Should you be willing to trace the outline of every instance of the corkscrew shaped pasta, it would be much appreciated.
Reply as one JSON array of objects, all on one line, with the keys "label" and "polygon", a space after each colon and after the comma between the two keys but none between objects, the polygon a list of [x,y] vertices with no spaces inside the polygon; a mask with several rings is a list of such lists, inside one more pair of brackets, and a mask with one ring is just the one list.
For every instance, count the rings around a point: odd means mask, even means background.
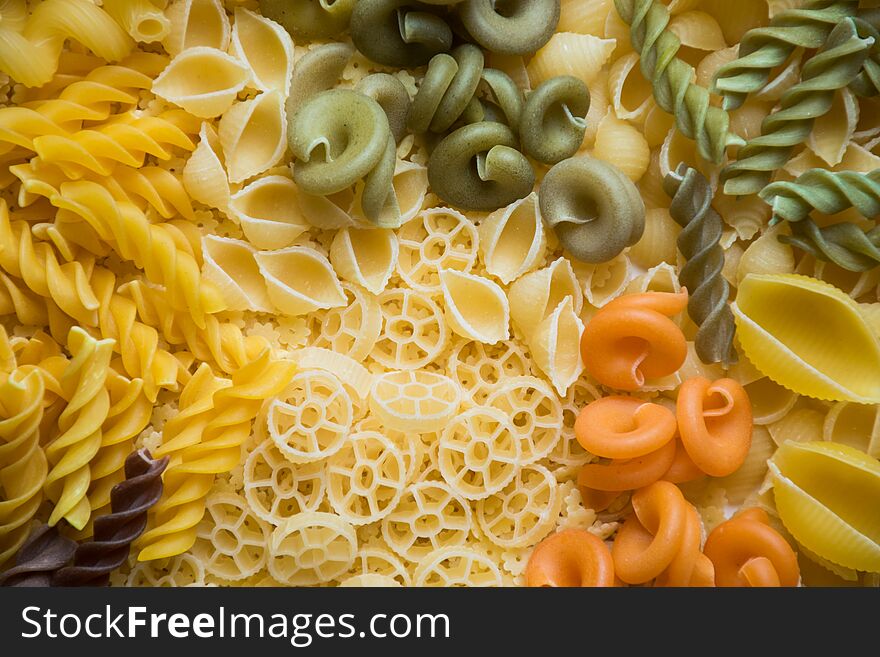
[{"label": "corkscrew shaped pasta", "polygon": [[880,168],[866,173],[851,171],[840,171],[836,172],[818,168],[808,170],[792,181],[781,181],[773,182],[760,191],[759,196],[772,207],[774,219],[797,222],[807,218],[814,211],[831,215],[853,207],[865,218],[874,218],[880,216]]},{"label": "corkscrew shaped pasta", "polygon": [[271,352],[267,349],[259,357],[233,374],[230,382],[212,393],[212,409],[207,415],[197,414],[189,425],[171,441],[164,442],[157,455],[172,455],[172,462],[165,476],[165,490],[161,501],[153,508],[151,527],[140,539],[139,562],[175,556],[190,549],[196,538],[196,528],[204,513],[206,500],[217,474],[228,472],[240,464],[241,446],[250,434],[252,423],[264,401],[277,394],[289,383],[295,369],[293,361],[271,359]]},{"label": "corkscrew shaped pasta", "polygon": [[874,44],[868,57],[864,63],[862,70],[849,85],[849,89],[861,97],[875,97],[880,95],[880,29],[880,21],[875,14],[872,22],[859,17],[854,18],[860,36],[866,37],[871,36],[874,40]]},{"label": "corkscrew shaped pasta", "polygon": [[[0,70],[27,87],[38,87],[48,82],[56,72],[63,47],[68,38],[77,41],[106,61],[117,61],[123,59],[131,50],[134,44],[131,38],[107,12],[88,0],[46,0],[33,6],[33,11],[26,20],[10,21],[10,27],[5,23],[0,29]],[[26,15],[25,0],[16,0],[6,11],[19,11],[22,18]]]},{"label": "corkscrew shaped pasta", "polygon": [[51,578],[55,571],[69,563],[77,547],[76,542],[59,534],[57,528],[42,524],[33,528],[28,539],[21,548],[16,557],[16,565],[0,574],[0,586],[19,587],[48,587],[51,583]]},{"label": "corkscrew shaped pasta", "polygon": [[526,584],[530,587],[614,587],[614,565],[611,552],[602,540],[586,531],[579,529],[564,529],[541,541],[531,554],[525,572]]},{"label": "corkscrew shaped pasta", "polygon": [[460,18],[466,30],[474,40],[489,51],[507,55],[524,55],[536,52],[549,40],[555,31],[560,17],[560,0],[516,0],[506,3],[502,11],[493,0],[465,0],[459,8]]},{"label": "corkscrew shaped pasta", "polygon": [[68,403],[58,420],[58,434],[46,447],[46,454],[51,465],[45,484],[46,496],[55,504],[48,522],[53,526],[63,519],[76,529],[83,529],[90,518],[91,509],[86,495],[91,481],[91,462],[101,447],[102,426],[110,410],[109,394],[105,386],[113,350],[113,340],[96,340],[80,327],[73,327],[69,333],[68,348],[73,356],[60,380]]},{"label": "corkscrew shaped pasta", "polygon": [[779,241],[795,246],[821,260],[830,261],[849,271],[862,272],[872,269],[880,264],[880,227],[876,226],[865,232],[853,223],[842,222],[823,227],[818,227],[812,219],[808,218],[792,225],[792,235],[779,235]]},{"label": "corkscrew shaped pasta", "polygon": [[738,359],[733,344],[735,329],[734,317],[729,307],[729,285],[722,273],[724,265],[724,251],[720,243],[723,225],[722,219],[711,205],[713,193],[710,182],[697,170],[682,164],[675,171],[668,174],[663,182],[666,193],[672,198],[668,214],[683,228],[677,239],[678,249],[687,261],[680,270],[679,281],[689,290],[688,309],[689,316],[699,328],[695,337],[695,346],[698,357],[705,363],[734,363]]},{"label": "corkscrew shaped pasta", "polygon": [[708,536],[703,552],[714,564],[716,586],[722,587],[793,587],[798,585],[800,577],[797,555],[785,539],[770,526],[768,514],[759,508],[749,508],[717,526]]},{"label": "corkscrew shaped pasta", "polygon": [[30,521],[37,511],[42,500],[42,490],[48,471],[46,458],[40,443],[40,425],[43,418],[45,386],[40,371],[19,369],[0,375],[0,397],[2,404],[0,411],[0,501],[0,566],[11,558],[27,539]]},{"label": "corkscrew shaped pasta", "polygon": [[111,513],[94,520],[94,538],[77,546],[72,564],[55,572],[52,578],[52,586],[105,586],[109,584],[110,573],[127,561],[131,545],[143,532],[147,525],[148,511],[162,496],[163,486],[161,477],[168,463],[168,456],[154,461],[148,450],[141,449],[132,453],[125,459],[125,480],[114,487],[111,494]]},{"label": "corkscrew shaped pasta", "polygon": [[281,24],[294,38],[313,39],[334,38],[344,31],[348,25],[356,0],[286,0],[260,0],[260,9],[262,15]]},{"label": "corkscrew shaped pasta", "polygon": [[583,81],[573,76],[557,76],[543,82],[527,96],[519,121],[519,131],[523,152],[529,156],[547,164],[555,164],[576,154],[582,145],[586,129],[586,119],[591,99],[589,90]]},{"label": "corkscrew shaped pasta", "polygon": [[804,64],[800,81],[785,92],[780,101],[780,109],[762,120],[761,135],[750,140],[737,152],[737,160],[724,168],[721,173],[725,194],[737,196],[757,193],[769,183],[773,173],[789,160],[795,147],[805,142],[812,131],[814,120],[831,110],[835,92],[847,86],[859,72],[874,42],[872,38],[859,38],[854,21],[848,18],[839,23],[830,33],[821,51]]},{"label": "corkscrew shaped pasta", "polygon": [[472,44],[463,44],[453,50],[451,54],[440,53],[432,57],[412,104],[407,119],[407,126],[414,132],[420,133],[430,131],[440,133],[447,131],[464,113],[473,99],[481,80],[484,63],[484,58],[481,50]]},{"label": "corkscrew shaped pasta", "polygon": [[709,161],[720,163],[728,145],[742,145],[743,140],[729,131],[730,117],[723,109],[710,105],[709,91],[693,83],[694,69],[676,55],[681,45],[677,36],[668,29],[669,11],[660,0],[614,0],[619,15],[630,27],[632,45],[640,55],[640,65],[643,73],[652,83],[656,102],[660,108],[674,116],[678,130],[687,137],[696,141],[700,156]]},{"label": "corkscrew shaped pasta", "polygon": [[724,95],[723,109],[732,110],[741,106],[749,94],[759,91],[768,83],[772,70],[784,64],[797,48],[814,49],[821,47],[834,27],[844,18],[855,15],[859,3],[854,0],[812,0],[799,8],[788,8],[774,15],[768,26],[753,28],[744,34],[739,45],[738,58],[721,66],[716,72],[711,91]]},{"label": "corkscrew shaped pasta", "polygon": [[544,177],[539,192],[539,202],[543,218],[552,227],[563,246],[577,259],[589,263],[607,262],[640,239],[645,228],[645,207],[639,191],[629,178],[615,166],[590,157],[579,157],[565,160],[555,165]]},{"label": "corkscrew shaped pasta", "polygon": [[413,68],[426,64],[435,54],[449,51],[452,45],[453,33],[440,11],[430,5],[412,0],[361,0],[355,4],[350,23],[352,41],[359,51],[370,59],[382,65],[403,68]]}]

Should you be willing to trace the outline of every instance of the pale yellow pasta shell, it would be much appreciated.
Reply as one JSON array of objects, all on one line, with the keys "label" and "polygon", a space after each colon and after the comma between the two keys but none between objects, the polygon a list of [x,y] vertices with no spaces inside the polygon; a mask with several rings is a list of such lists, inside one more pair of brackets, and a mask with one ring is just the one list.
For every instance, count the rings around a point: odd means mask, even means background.
[{"label": "pale yellow pasta shell", "polygon": [[206,47],[196,47],[185,50],[175,57],[164,71],[154,80],[152,90],[157,96],[183,108],[188,112],[200,118],[213,118],[219,116],[229,109],[236,98],[238,93],[243,90],[250,76],[248,69],[237,59],[220,50]]},{"label": "pale yellow pasta shell", "polygon": [[328,197],[311,195],[301,190],[297,190],[298,198],[297,205],[302,215],[311,225],[324,230],[331,230],[354,225],[354,221],[347,209],[351,207],[353,198],[350,190]]},{"label": "pale yellow pasta shell", "polygon": [[392,186],[395,202],[388,204],[374,222],[367,219],[361,206],[361,197],[364,187],[363,183],[357,183],[357,191],[349,213],[365,226],[377,225],[388,228],[396,228],[414,218],[421,210],[424,204],[428,187],[427,168],[422,165],[404,160],[398,160],[392,180]]},{"label": "pale yellow pasta shell", "polygon": [[481,222],[478,227],[480,252],[487,271],[505,284],[509,283],[538,266],[543,261],[547,247],[547,240],[537,198],[537,194],[533,191],[530,195],[492,213]]},{"label": "pale yellow pasta shell", "polygon": [[798,399],[797,393],[787,389],[766,377],[762,377],[743,384],[752,402],[753,418],[754,423],[760,425],[766,425],[780,420],[793,408]]},{"label": "pale yellow pasta shell", "polygon": [[217,286],[229,310],[246,310],[262,312],[269,312],[273,307],[268,295],[265,283],[255,259],[256,250],[250,244],[238,240],[211,235],[202,238],[203,268],[203,275]]},{"label": "pale yellow pasta shell", "polygon": [[570,75],[582,79],[589,87],[600,70],[609,59],[616,43],[614,39],[604,39],[591,35],[562,32],[553,35],[547,44],[535,54],[527,68],[533,89],[542,82],[558,75]]},{"label": "pale yellow pasta shell", "polygon": [[586,302],[596,308],[601,307],[622,294],[634,273],[627,253],[621,253],[608,262],[599,264],[576,263],[572,266],[583,291]]},{"label": "pale yellow pasta shell", "polygon": [[602,120],[611,109],[608,87],[609,73],[607,69],[603,69],[595,76],[594,83],[590,86],[591,102],[586,118],[586,125],[584,139],[581,146],[581,150],[593,147],[599,125]]},{"label": "pale yellow pasta shell", "polygon": [[733,44],[740,42],[747,31],[754,28],[767,25],[768,21],[768,9],[767,0],[701,0],[698,4],[700,9],[710,14],[717,20],[728,43]]},{"label": "pale yellow pasta shell", "polygon": [[745,460],[738,470],[732,474],[717,480],[716,485],[724,488],[728,502],[739,506],[751,495],[759,489],[767,474],[768,470],[767,462],[776,450],[776,446],[769,433],[764,427],[757,426],[753,428],[751,439],[751,446]]},{"label": "pale yellow pasta shell", "polygon": [[863,451],[875,458],[880,458],[880,406],[859,404],[848,402],[839,402],[833,406],[826,416],[823,426],[823,440],[847,445]]},{"label": "pale yellow pasta shell", "polygon": [[501,287],[487,278],[454,270],[440,270],[441,289],[444,297],[446,320],[452,330],[463,337],[486,344],[493,344],[509,338],[510,307],[507,296]]},{"label": "pale yellow pasta shell", "polygon": [[380,294],[387,286],[397,264],[399,249],[396,233],[388,229],[366,229],[344,228],[339,230],[333,240],[330,250],[330,260],[339,276],[343,279],[359,285],[374,294]]},{"label": "pale yellow pasta shell", "polygon": [[279,90],[286,98],[290,89],[290,81],[294,60],[294,44],[288,32],[276,22],[241,7],[236,7],[234,15],[234,24],[231,37],[230,53],[245,63],[250,72],[250,82],[253,87],[264,92]]},{"label": "pale yellow pasta shell", "polygon": [[279,90],[262,94],[251,100],[235,103],[220,119],[218,133],[225,157],[230,182],[237,183],[242,182],[266,170],[276,164],[285,153],[287,146],[287,124],[285,116],[284,99]]},{"label": "pale yellow pasta shell", "polygon": [[184,166],[183,173],[183,183],[188,194],[195,200],[226,214],[230,198],[230,188],[222,158],[222,151],[217,134],[212,126],[206,122],[201,126],[199,143]]},{"label": "pale yellow pasta shell", "polygon": [[258,249],[271,250],[280,249],[292,245],[295,240],[309,228],[298,210],[298,190],[295,184],[290,178],[280,175],[271,175],[255,180],[231,196],[228,211],[229,217],[240,224],[246,238]]},{"label": "pale yellow pasta shell", "polygon": [[670,130],[674,125],[674,117],[670,114],[658,106],[656,102],[652,102],[650,108],[647,113],[642,127],[644,135],[650,147],[654,149],[663,144]]},{"label": "pale yellow pasta shell", "polygon": [[612,0],[562,0],[560,10],[560,18],[557,30],[561,32],[571,32],[583,34],[602,34],[608,14],[616,11]]},{"label": "pale yellow pasta shell", "polygon": [[645,230],[639,241],[629,249],[628,254],[630,260],[637,265],[645,268],[649,268],[664,262],[669,263],[674,263],[676,259],[677,247],[677,238],[682,229],[672,218],[667,209],[655,208],[647,211],[645,222]]},{"label": "pale yellow pasta shell", "polygon": [[787,441],[808,442],[822,440],[823,434],[824,417],[822,413],[812,408],[794,408],[783,417],[767,426],[769,432],[775,444],[779,446]]},{"label": "pale yellow pasta shell", "polygon": [[668,263],[661,263],[636,277],[627,284],[626,293],[631,294],[639,294],[647,292],[663,292],[678,293],[682,289],[675,266]]},{"label": "pale yellow pasta shell", "polygon": [[738,46],[733,46],[712,51],[702,58],[696,68],[696,74],[695,83],[700,86],[710,88],[713,81],[717,70],[722,66],[729,63],[737,58],[738,54]]},{"label": "pale yellow pasta shell", "polygon": [[584,324],[574,311],[571,297],[566,297],[549,316],[542,321],[536,329],[534,337],[529,343],[535,364],[544,372],[560,396],[565,396],[569,388],[579,377],[583,371],[584,367],[579,346]]},{"label": "pale yellow pasta shell", "polygon": [[729,113],[730,117],[730,130],[747,141],[759,137],[762,133],[762,122],[772,109],[772,104],[765,102],[748,102],[741,107]]},{"label": "pale yellow pasta shell", "polygon": [[679,38],[683,46],[711,52],[725,49],[727,45],[720,26],[717,20],[705,12],[696,10],[689,10],[675,15],[669,22],[668,29]]},{"label": "pale yellow pasta shell", "polygon": [[282,250],[257,252],[255,256],[259,269],[265,280],[270,298],[281,313],[289,315],[301,315],[317,310],[343,306],[346,302],[346,296],[329,261],[322,255],[313,249],[306,247],[290,247]]},{"label": "pale yellow pasta shell", "polygon": [[793,86],[799,82],[801,76],[802,52],[798,48],[792,57],[781,70],[771,72],[771,76],[767,83],[760,89],[755,92],[752,97],[755,100],[765,102],[776,102]]},{"label": "pale yellow pasta shell", "polygon": [[749,240],[755,237],[769,222],[772,212],[771,207],[756,195],[752,195],[740,197],[729,196],[724,194],[718,194],[713,202],[713,206],[728,226],[734,229],[738,238],[744,240]]},{"label": "pale yellow pasta shell", "polygon": [[230,40],[230,24],[222,0],[176,0],[166,9],[166,15],[170,22],[170,29],[163,42],[164,47],[173,57],[188,48],[203,46],[226,50]]},{"label": "pale yellow pasta shell", "polygon": [[[851,143],[847,148],[841,161],[830,169],[834,171],[852,171],[866,173],[880,167],[880,156],[876,155],[859,144]],[[822,160],[809,149],[805,149],[789,161],[784,168],[785,172],[794,177],[800,176],[808,170],[814,168],[828,168]]]},{"label": "pale yellow pasta shell", "polygon": [[630,52],[634,51],[631,41],[631,31],[630,27],[620,16],[616,10],[608,13],[605,21],[603,33],[604,38],[615,41],[614,54],[618,57]]},{"label": "pale yellow pasta shell", "polygon": [[795,261],[793,249],[790,245],[780,242],[778,238],[781,232],[788,233],[787,227],[783,224],[778,224],[769,229],[747,248],[740,259],[737,271],[737,286],[748,274],[784,274],[793,273],[795,268]]},{"label": "pale yellow pasta shell", "polygon": [[610,109],[598,126],[592,156],[615,166],[634,182],[638,182],[647,171],[650,161],[650,149],[644,136],[633,126],[615,116]]},{"label": "pale yellow pasta shell", "polygon": [[646,80],[639,67],[639,56],[635,53],[630,53],[615,60],[609,71],[608,88],[613,109],[618,118],[639,124],[643,123],[649,111],[653,106],[653,92],[650,82]]},{"label": "pale yellow pasta shell", "polygon": [[859,119],[859,104],[855,95],[847,87],[835,92],[831,110],[814,121],[813,129],[807,141],[807,146],[829,166],[834,166],[841,162],[856,129]]},{"label": "pale yellow pasta shell", "polygon": [[508,292],[511,316],[514,323],[527,339],[531,338],[542,321],[555,310],[566,297],[571,297],[575,313],[579,315],[583,304],[583,294],[569,260],[565,258],[559,258],[546,268],[524,275],[511,285]]}]

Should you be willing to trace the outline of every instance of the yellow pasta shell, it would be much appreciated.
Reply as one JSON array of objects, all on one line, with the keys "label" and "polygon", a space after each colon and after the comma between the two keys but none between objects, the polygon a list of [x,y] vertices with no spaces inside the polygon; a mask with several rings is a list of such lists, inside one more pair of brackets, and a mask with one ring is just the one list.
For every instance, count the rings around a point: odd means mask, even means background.
[{"label": "yellow pasta shell", "polygon": [[546,80],[559,75],[570,75],[581,78],[589,87],[603,66],[609,59],[615,48],[616,39],[602,39],[592,35],[562,32],[555,34],[546,45],[535,54],[527,68],[533,89]]},{"label": "yellow pasta shell", "polygon": [[849,446],[827,442],[796,443],[788,442],[781,446],[770,462],[777,510],[783,523],[799,543],[820,557],[841,566],[867,572],[880,572],[880,490],[880,462]]},{"label": "yellow pasta shell", "polygon": [[492,213],[478,225],[479,248],[488,272],[507,284],[538,266],[545,256],[547,243],[543,222],[539,212],[537,193],[532,194]]},{"label": "yellow pasta shell", "polygon": [[584,34],[600,34],[603,30],[606,18],[608,14],[615,11],[612,0],[562,0],[561,4],[558,30],[564,32],[574,32]]},{"label": "yellow pasta shell", "polygon": [[717,20],[705,12],[699,11],[685,11],[673,17],[668,26],[669,30],[678,37],[683,46],[706,51],[718,51],[727,47],[721,28]]},{"label": "yellow pasta shell", "polygon": [[578,379],[584,368],[579,346],[584,324],[574,311],[571,297],[566,297],[549,316],[542,321],[537,328],[535,337],[530,341],[531,351],[536,364],[547,376],[560,396],[564,396],[572,384]]},{"label": "yellow pasta shell", "polygon": [[800,394],[832,401],[880,402],[880,341],[860,311],[858,304],[840,290],[824,282],[797,274],[765,275],[750,274],[741,282],[736,302],[731,306],[735,315],[739,340],[746,354],[759,370],[778,383]]},{"label": "yellow pasta shell", "polygon": [[615,116],[613,110],[609,110],[598,126],[593,153],[594,157],[609,163],[620,169],[632,182],[638,182],[647,171],[651,155],[649,146],[644,136],[633,126]]},{"label": "yellow pasta shell", "polygon": [[454,270],[440,270],[441,288],[444,296],[446,321],[452,330],[460,336],[487,344],[493,344],[509,338],[510,307],[507,296],[500,286],[487,278]]},{"label": "yellow pasta shell", "polygon": [[817,118],[807,142],[808,147],[829,166],[834,166],[841,162],[856,129],[859,119],[859,102],[855,95],[847,87],[835,92],[831,109],[824,115]]},{"label": "yellow pasta shell", "polygon": [[189,48],[200,46],[205,46],[225,50],[230,42],[230,24],[221,0],[177,0],[166,10],[166,16],[170,22],[170,29],[163,41],[163,45],[170,54],[175,55]]},{"label": "yellow pasta shell", "polygon": [[330,260],[339,276],[345,280],[358,284],[374,294],[380,294],[386,287],[397,264],[399,249],[397,237],[393,231],[386,229],[351,229],[338,230],[330,249]]},{"label": "yellow pasta shell", "polygon": [[289,177],[278,175],[271,175],[255,180],[229,198],[228,215],[240,224],[246,238],[259,249],[279,249],[292,245],[296,239],[310,227],[298,211],[299,194],[296,185]]}]

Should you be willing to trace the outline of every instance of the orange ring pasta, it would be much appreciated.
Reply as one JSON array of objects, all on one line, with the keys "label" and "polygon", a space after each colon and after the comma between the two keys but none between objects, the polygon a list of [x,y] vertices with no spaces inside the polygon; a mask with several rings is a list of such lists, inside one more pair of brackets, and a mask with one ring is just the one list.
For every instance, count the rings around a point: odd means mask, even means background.
[{"label": "orange ring pasta", "polygon": [[704,552],[714,565],[717,585],[724,587],[790,587],[797,586],[800,576],[797,555],[786,540],[770,526],[766,512],[757,508],[752,508],[717,526],[710,534],[706,542]]},{"label": "orange ring pasta", "polygon": [[679,370],[687,355],[686,339],[681,330],[670,318],[686,308],[688,297],[687,291],[683,289],[679,294],[652,292],[619,297],[602,308],[586,326],[581,339],[581,352],[586,369],[601,384],[620,390],[635,391],[644,385],[646,379],[666,376]]},{"label": "orange ring pasta", "polygon": [[672,463],[669,469],[662,478],[666,481],[677,484],[695,481],[706,476],[704,472],[698,468],[688,454],[679,437],[677,438],[675,455]]},{"label": "orange ring pasta", "polygon": [[610,396],[593,401],[582,409],[575,423],[575,434],[578,441],[585,450],[600,457],[616,459],[628,459],[646,455],[661,448],[673,438],[677,428],[675,414],[665,407],[633,398],[618,396]]},{"label": "orange ring pasta", "polygon": [[[688,454],[696,466],[710,476],[723,477],[733,473],[742,465],[749,451],[753,424],[751,404],[748,395],[742,386],[732,379],[719,379],[713,382],[703,377],[694,377],[684,382],[679,390],[676,412],[681,440]],[[715,404],[720,399],[721,405]]]},{"label": "orange ring pasta", "polygon": [[605,491],[615,491],[619,492],[645,487],[659,480],[667,473],[675,458],[675,441],[670,440],[659,449],[643,456],[625,460],[614,460],[608,464],[588,464],[583,466],[579,472],[577,482],[579,486]]},{"label": "orange ring pasta", "polygon": [[543,540],[535,549],[529,559],[525,572],[527,585],[531,587],[613,587],[615,582],[613,560],[610,551],[603,541],[586,531],[578,529],[567,529],[559,532]]}]

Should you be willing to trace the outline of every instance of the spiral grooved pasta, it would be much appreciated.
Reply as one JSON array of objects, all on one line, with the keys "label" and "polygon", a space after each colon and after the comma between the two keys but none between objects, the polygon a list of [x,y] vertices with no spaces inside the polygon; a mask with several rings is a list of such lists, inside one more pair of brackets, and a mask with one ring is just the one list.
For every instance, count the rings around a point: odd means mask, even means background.
[{"label": "spiral grooved pasta", "polygon": [[676,56],[681,44],[678,38],[668,29],[669,11],[659,0],[615,0],[615,6],[620,16],[629,25],[633,46],[640,55],[640,62],[643,73],[653,84],[655,100],[662,109],[674,115],[678,129],[687,137],[695,140],[701,157],[716,164],[721,161],[728,145],[741,145],[743,140],[729,131],[730,118],[724,110],[710,105],[710,98],[707,90],[692,83],[693,68]]},{"label": "spiral grooved pasta", "polygon": [[821,260],[832,262],[846,270],[860,272],[871,270],[880,263],[880,228],[875,226],[866,232],[854,224],[845,221],[820,228],[812,219],[806,218],[793,225],[791,236],[783,235],[779,238],[782,242],[795,246]]},{"label": "spiral grooved pasta", "polygon": [[718,68],[713,85],[713,90],[724,95],[724,107],[729,110],[739,108],[750,93],[759,91],[768,82],[772,70],[784,63],[797,48],[817,49],[821,46],[835,26],[843,19],[855,13],[858,3],[852,0],[813,0],[801,8],[790,8],[772,16],[770,26],[753,28],[744,35],[740,43],[739,58]]},{"label": "spiral grooved pasta", "polygon": [[125,480],[114,488],[111,497],[111,512],[94,521],[94,539],[79,545],[74,553],[72,564],[57,571],[52,578],[53,586],[96,586],[109,584],[109,574],[127,561],[131,544],[141,535],[147,524],[147,512],[161,497],[163,488],[161,476],[168,463],[168,457],[154,461],[147,450],[138,450],[125,459]]},{"label": "spiral grooved pasta", "polygon": [[57,528],[42,524],[33,529],[17,554],[16,565],[0,573],[0,586],[23,587],[46,587],[50,585],[53,573],[70,561],[77,547],[76,542],[59,534]]},{"label": "spiral grooved pasta", "polygon": [[722,221],[717,212],[711,207],[712,191],[708,180],[696,170],[681,164],[676,171],[667,175],[663,185],[672,199],[669,214],[683,228],[677,240],[679,250],[687,260],[680,273],[680,282],[689,290],[688,311],[691,318],[699,327],[695,340],[697,354],[704,363],[722,362],[726,364],[735,362],[737,357],[733,345],[735,326],[733,315],[728,305],[729,284],[722,274],[725,253],[719,243],[722,235]]},{"label": "spiral grooved pasta", "polygon": [[407,127],[414,132],[433,132],[442,133],[449,129],[463,114],[473,98],[481,79],[484,61],[482,51],[472,44],[463,44],[448,54],[442,53],[434,56],[429,63],[428,68],[410,108],[407,120]]},{"label": "spiral grooved pasta", "polygon": [[774,217],[792,222],[797,222],[807,218],[814,211],[829,215],[838,213],[849,208],[855,208],[863,217],[872,218],[880,216],[880,168],[866,173],[851,171],[834,172],[823,169],[811,169],[791,181],[780,181],[772,183],[760,191],[759,196],[772,206]]},{"label": "spiral grooved pasta", "polygon": [[800,82],[791,87],[783,96],[780,102],[781,109],[768,115],[762,122],[762,135],[749,140],[737,153],[737,161],[725,167],[721,175],[725,193],[729,195],[744,195],[758,192],[769,183],[773,171],[780,168],[790,159],[794,147],[805,141],[811,132],[815,118],[824,115],[831,109],[835,91],[848,85],[859,72],[874,38],[860,39],[852,19],[846,19],[831,31],[820,52],[804,65]]}]

